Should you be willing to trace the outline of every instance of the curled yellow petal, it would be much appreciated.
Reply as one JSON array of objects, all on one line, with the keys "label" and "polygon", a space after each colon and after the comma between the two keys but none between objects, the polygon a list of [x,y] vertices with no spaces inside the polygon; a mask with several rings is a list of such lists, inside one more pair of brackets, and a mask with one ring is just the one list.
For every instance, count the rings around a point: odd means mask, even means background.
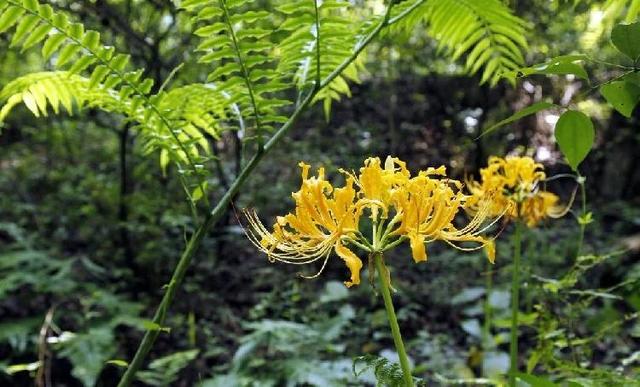
[{"label": "curled yellow petal", "polygon": [[360,282],[360,272],[363,265],[362,261],[350,249],[338,242],[335,246],[335,251],[338,256],[342,258],[350,271],[351,274],[350,281],[345,281],[344,283],[347,287],[351,287],[353,285],[358,285]]},{"label": "curled yellow petal", "polygon": [[409,237],[410,247],[412,251],[412,257],[416,263],[428,260],[427,259],[426,248],[424,243],[425,239],[424,235],[416,233],[411,233],[407,236]]},{"label": "curled yellow petal", "polygon": [[484,249],[487,255],[488,260],[493,264],[495,263],[496,252],[496,248],[495,241],[493,240],[488,240],[484,245]]}]

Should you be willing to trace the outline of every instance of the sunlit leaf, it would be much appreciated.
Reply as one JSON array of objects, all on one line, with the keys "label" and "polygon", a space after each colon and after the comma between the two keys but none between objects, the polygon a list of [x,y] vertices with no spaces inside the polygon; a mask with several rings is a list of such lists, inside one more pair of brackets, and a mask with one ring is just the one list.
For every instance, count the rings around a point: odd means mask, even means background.
[{"label": "sunlit leaf", "polygon": [[624,81],[617,81],[605,84],[600,87],[600,92],[607,101],[610,104],[619,112],[626,117],[631,117],[633,110],[640,100],[640,86],[630,82]]},{"label": "sunlit leaf", "polygon": [[576,111],[568,110],[561,116],[556,124],[555,131],[555,137],[561,150],[572,169],[577,170],[578,165],[581,163],[590,151],[593,145],[595,134],[593,124],[589,118],[583,113]]},{"label": "sunlit leaf", "polygon": [[611,34],[611,40],[612,42],[618,50],[636,62],[640,57],[640,22],[630,24],[619,24],[614,27]]}]

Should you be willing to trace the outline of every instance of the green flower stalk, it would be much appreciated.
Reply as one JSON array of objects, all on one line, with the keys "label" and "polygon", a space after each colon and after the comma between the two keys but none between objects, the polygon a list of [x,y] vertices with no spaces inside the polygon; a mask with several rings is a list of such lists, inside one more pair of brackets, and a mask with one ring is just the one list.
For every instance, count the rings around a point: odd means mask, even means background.
[{"label": "green flower stalk", "polygon": [[[406,241],[411,248],[413,260],[417,263],[427,260],[426,244],[438,240],[464,251],[485,248],[490,262],[495,260],[495,245],[493,239],[481,235],[498,219],[488,215],[492,206],[491,200],[473,201],[477,209],[466,226],[459,228],[454,225],[454,218],[464,210],[469,196],[462,193],[462,183],[448,178],[444,167],[425,169],[412,178],[403,161],[388,156],[383,166],[379,158],[368,158],[358,174],[341,170],[345,178],[344,186],[336,188],[325,178],[324,169],[320,168],[316,176],[310,176],[310,166],[301,162],[302,182],[300,190],[292,194],[295,204],[295,211],[284,216],[277,217],[271,231],[264,226],[254,211],[245,211],[250,226],[246,232],[251,242],[272,261],[300,265],[321,262],[321,269],[310,278],[320,275],[333,252],[342,259],[350,272],[350,279],[344,282],[347,287],[358,285],[363,264],[356,251],[361,250],[374,261],[389,322],[406,385],[413,386],[410,367],[391,297],[389,272],[383,260],[383,253]],[[368,239],[360,230],[360,220],[367,213],[373,226]]]},{"label": "green flower stalk", "polygon": [[472,211],[491,195],[492,206],[489,215],[503,214],[506,219],[514,221],[515,231],[513,239],[513,261],[511,291],[510,369],[509,376],[509,386],[515,386],[515,376],[518,371],[518,316],[519,312],[521,241],[524,225],[531,228],[535,227],[544,219],[549,217],[554,218],[560,217],[566,214],[570,208],[573,198],[567,206],[560,206],[558,196],[550,192],[540,189],[540,185],[546,178],[543,166],[535,161],[530,157],[509,157],[503,158],[490,156],[487,167],[480,170],[481,181],[468,181],[468,186],[473,196],[468,201],[468,205]]}]

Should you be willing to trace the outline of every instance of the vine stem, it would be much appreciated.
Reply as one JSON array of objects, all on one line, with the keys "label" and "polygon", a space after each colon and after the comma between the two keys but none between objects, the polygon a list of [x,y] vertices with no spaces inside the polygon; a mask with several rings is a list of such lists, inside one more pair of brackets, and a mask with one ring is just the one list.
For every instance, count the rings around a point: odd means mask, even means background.
[{"label": "vine stem", "polygon": [[263,147],[259,147],[257,152],[245,166],[222,197],[200,225],[190,239],[175,268],[170,281],[166,287],[166,291],[154,315],[152,326],[146,332],[135,353],[134,357],[119,382],[117,387],[128,387],[133,383],[135,376],[151,349],[164,324],[166,314],[183,279],[194,255],[198,249],[206,233],[224,214],[233,198],[261,160],[284,136],[310,104],[319,91],[328,85],[359,56],[364,49],[380,32],[388,24],[393,2],[388,7],[384,17],[378,25],[363,39],[350,56],[346,59],[318,85],[311,90],[285,123],[280,127]]},{"label": "vine stem", "polygon": [[374,258],[377,270],[381,290],[389,323],[392,333],[396,349],[398,354],[403,375],[406,387],[412,387],[414,386],[407,354],[404,345],[397,320],[390,292],[389,279],[386,266],[384,264],[382,254],[378,252],[374,254]]},{"label": "vine stem", "polygon": [[579,217],[579,225],[580,229],[577,247],[576,252],[576,257],[580,256],[582,251],[584,239],[585,231],[587,223],[585,218],[587,213],[586,200],[586,195],[585,178],[577,171],[578,176],[577,180],[579,184],[581,193],[581,220]]},{"label": "vine stem", "polygon": [[511,387],[515,387],[516,383],[516,374],[518,371],[518,322],[520,281],[519,274],[520,270],[521,248],[522,223],[519,219],[515,221],[515,233],[513,239],[513,247],[514,251],[511,294],[512,302],[512,307],[510,341],[510,361],[509,384]]}]

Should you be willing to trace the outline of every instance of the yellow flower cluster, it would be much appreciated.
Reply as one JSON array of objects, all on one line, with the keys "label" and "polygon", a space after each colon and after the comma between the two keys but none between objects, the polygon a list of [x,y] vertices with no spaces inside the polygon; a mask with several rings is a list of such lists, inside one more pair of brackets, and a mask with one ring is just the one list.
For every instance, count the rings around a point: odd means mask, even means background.
[{"label": "yellow flower cluster", "polygon": [[[343,259],[351,274],[350,279],[344,283],[348,286],[359,284],[362,262],[352,249],[356,247],[370,254],[383,253],[408,239],[415,262],[425,261],[427,257],[425,244],[439,239],[463,251],[485,247],[489,258],[493,262],[495,255],[494,241],[481,235],[491,225],[484,225],[491,218],[492,202],[486,199],[474,199],[475,214],[465,227],[457,228],[454,224],[454,218],[465,206],[470,197],[462,193],[462,184],[458,181],[446,178],[445,167],[429,168],[412,177],[404,162],[396,158],[388,157],[383,166],[379,158],[368,158],[358,174],[340,170],[345,177],[344,187],[336,188],[326,180],[323,168],[318,169],[317,176],[309,176],[310,166],[301,162],[302,182],[300,190],[292,194],[295,204],[295,211],[277,218],[271,232],[264,226],[252,210],[246,213],[250,227],[247,232],[250,240],[272,260],[295,264],[306,264],[321,260],[323,269],[332,251]],[[361,219],[367,212],[372,223],[371,237],[367,238],[360,230]],[[456,243],[474,242],[476,246],[467,248]]]},{"label": "yellow flower cluster", "polygon": [[541,164],[537,163],[530,157],[509,157],[503,158],[491,156],[488,161],[488,166],[480,170],[481,181],[468,181],[467,186],[472,195],[466,204],[468,210],[473,213],[478,211],[480,207],[485,205],[487,196],[492,196],[489,216],[494,216],[502,214],[508,219],[520,219],[529,227],[534,227],[542,220],[547,217],[559,217],[564,215],[569,207],[559,206],[559,199],[557,195],[540,189],[539,185],[546,177]]}]

